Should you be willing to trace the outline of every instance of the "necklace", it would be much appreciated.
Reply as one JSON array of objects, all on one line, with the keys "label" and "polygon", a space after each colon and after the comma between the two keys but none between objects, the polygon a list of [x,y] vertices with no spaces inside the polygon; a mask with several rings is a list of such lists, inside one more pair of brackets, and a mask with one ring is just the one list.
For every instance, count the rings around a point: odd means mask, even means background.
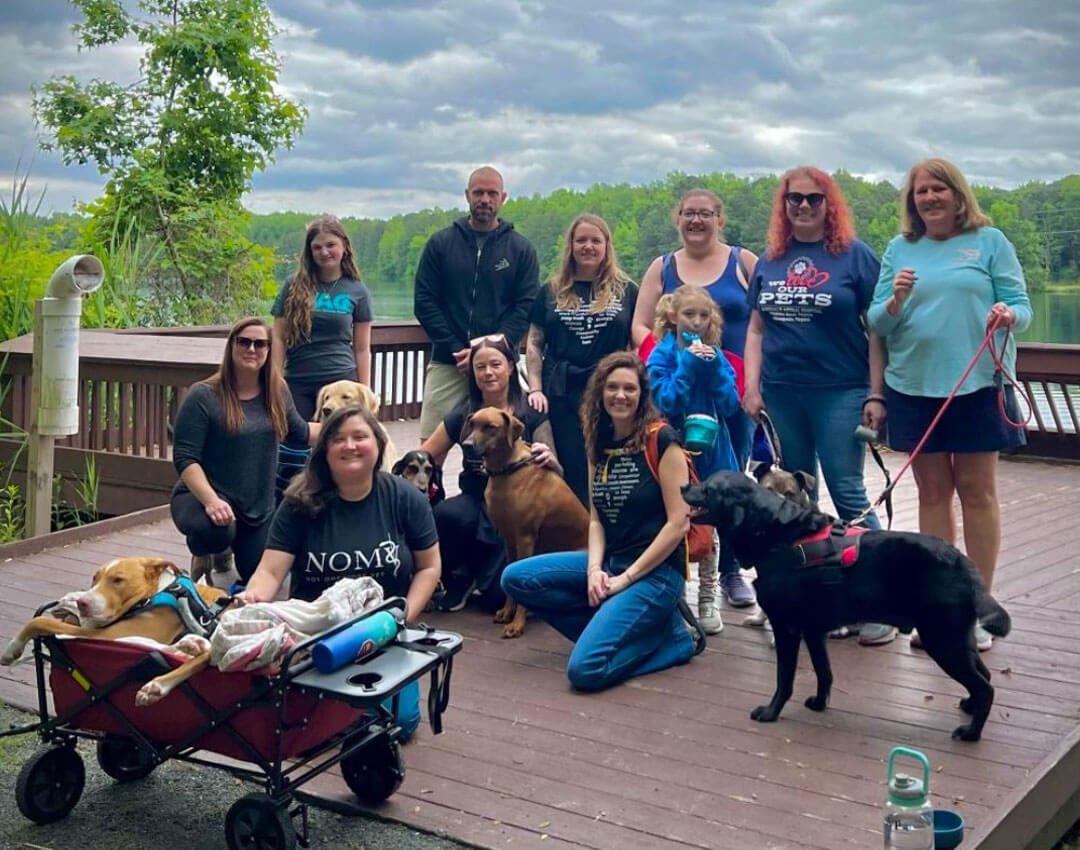
[{"label": "necklace", "polygon": [[337,277],[337,279],[331,283],[326,283],[320,280],[318,285],[321,287],[329,287],[328,291],[325,294],[331,298],[336,293],[337,289],[344,277],[344,275]]}]

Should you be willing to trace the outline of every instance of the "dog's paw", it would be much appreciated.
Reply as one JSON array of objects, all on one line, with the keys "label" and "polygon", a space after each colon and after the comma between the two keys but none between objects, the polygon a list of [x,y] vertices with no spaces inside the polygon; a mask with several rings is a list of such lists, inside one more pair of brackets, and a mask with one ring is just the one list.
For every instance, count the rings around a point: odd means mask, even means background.
[{"label": "dog's paw", "polygon": [[520,637],[524,631],[524,624],[520,624],[516,622],[509,622],[504,628],[502,632],[502,637],[505,639],[511,639]]},{"label": "dog's paw", "polygon": [[13,639],[9,644],[0,659],[0,665],[9,666],[15,663],[22,655],[26,647],[26,642],[17,641]]},{"label": "dog's paw", "polygon": [[135,700],[137,706],[147,706],[152,705],[160,701],[168,693],[167,689],[155,680],[151,680],[138,690]]},{"label": "dog's paw", "polygon": [[952,738],[961,740],[967,742],[972,742],[979,741],[981,737],[981,730],[974,729],[974,724],[967,724],[957,727],[952,734]]},{"label": "dog's paw", "polygon": [[771,705],[763,705],[755,708],[751,713],[751,719],[758,722],[774,722],[778,719],[779,711],[773,709]]},{"label": "dog's paw", "polygon": [[493,622],[496,624],[504,624],[511,623],[516,609],[506,606],[496,612],[493,618]]},{"label": "dog's paw", "polygon": [[972,698],[969,696],[961,699],[958,704],[960,709],[967,714],[973,714],[972,703]]},{"label": "dog's paw", "polygon": [[816,712],[824,711],[828,705],[828,698],[815,695],[810,697],[809,697],[804,701],[804,705],[809,709]]}]

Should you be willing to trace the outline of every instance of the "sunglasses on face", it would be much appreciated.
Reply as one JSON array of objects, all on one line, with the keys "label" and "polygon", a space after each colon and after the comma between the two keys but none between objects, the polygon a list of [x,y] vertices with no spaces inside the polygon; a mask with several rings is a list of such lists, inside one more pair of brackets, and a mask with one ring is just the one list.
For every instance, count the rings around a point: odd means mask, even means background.
[{"label": "sunglasses on face", "polygon": [[261,352],[269,348],[269,340],[258,338],[236,337],[233,342],[239,349],[253,350]]},{"label": "sunglasses on face", "polygon": [[800,207],[804,201],[812,208],[818,208],[825,200],[826,196],[822,193],[816,192],[805,194],[798,192],[787,192],[784,197],[787,203],[793,207]]}]

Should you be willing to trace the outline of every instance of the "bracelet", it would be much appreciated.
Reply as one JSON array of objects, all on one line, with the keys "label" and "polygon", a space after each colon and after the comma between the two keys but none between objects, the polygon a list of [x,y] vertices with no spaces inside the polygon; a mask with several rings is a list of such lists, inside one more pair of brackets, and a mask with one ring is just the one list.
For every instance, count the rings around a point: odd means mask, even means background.
[{"label": "bracelet", "polygon": [[537,393],[543,393],[543,390],[537,389],[532,389],[527,392],[527,397]]},{"label": "bracelet", "polygon": [[886,396],[879,394],[871,394],[867,396],[862,405],[863,407],[870,402],[877,402],[887,407]]},{"label": "bracelet", "polygon": [[627,577],[629,585],[635,584],[636,579],[629,570],[625,570],[623,574]]}]

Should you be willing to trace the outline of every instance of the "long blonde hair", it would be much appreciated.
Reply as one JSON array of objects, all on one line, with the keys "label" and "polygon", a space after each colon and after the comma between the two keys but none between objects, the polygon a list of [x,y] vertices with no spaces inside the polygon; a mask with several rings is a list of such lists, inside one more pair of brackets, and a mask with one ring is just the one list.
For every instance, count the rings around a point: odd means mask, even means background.
[{"label": "long blonde hair", "polygon": [[955,165],[941,158],[932,158],[916,163],[910,170],[900,194],[901,232],[908,241],[916,241],[926,233],[926,227],[915,206],[914,191],[914,182],[918,173],[924,171],[947,185],[954,193],[958,202],[956,224],[960,232],[969,232],[992,224],[991,218],[981,210],[977,200],[965,177]]},{"label": "long blonde hair", "polygon": [[564,242],[559,270],[548,279],[557,308],[564,310],[575,309],[580,306],[580,299],[574,289],[576,277],[576,264],[573,257],[573,239],[577,227],[583,223],[593,225],[601,231],[605,241],[605,255],[593,282],[593,298],[590,305],[590,312],[597,313],[607,308],[613,300],[622,297],[630,280],[619,266],[609,226],[602,217],[588,213],[577,215],[564,235]]},{"label": "long blonde hair", "polygon": [[657,304],[653,335],[659,341],[669,333],[677,331],[677,317],[680,310],[689,303],[695,301],[707,306],[710,316],[709,325],[705,333],[701,335],[702,341],[709,345],[720,346],[723,326],[723,316],[715,301],[703,288],[684,284],[671,293],[661,297]]},{"label": "long blonde hair", "polygon": [[290,281],[288,293],[285,300],[283,317],[285,321],[285,345],[288,350],[310,338],[315,299],[315,286],[319,280],[317,267],[311,249],[311,243],[317,236],[325,233],[336,237],[342,242],[344,250],[341,262],[342,276],[359,280],[360,276],[356,265],[350,240],[339,220],[335,216],[324,215],[308,223],[304,247],[299,257],[297,274]]}]

